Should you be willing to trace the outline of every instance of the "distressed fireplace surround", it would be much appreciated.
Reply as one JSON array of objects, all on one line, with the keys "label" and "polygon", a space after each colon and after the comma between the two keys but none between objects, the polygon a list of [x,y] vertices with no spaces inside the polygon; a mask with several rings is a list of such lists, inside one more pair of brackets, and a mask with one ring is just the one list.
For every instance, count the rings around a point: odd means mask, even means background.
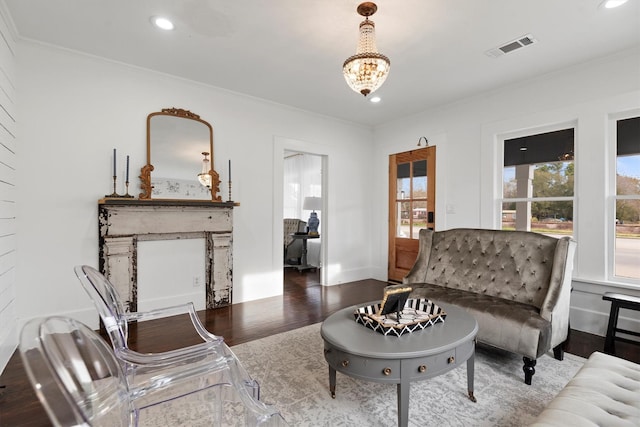
[{"label": "distressed fireplace surround", "polygon": [[124,301],[125,309],[131,312],[137,311],[137,242],[146,241],[204,238],[206,243],[205,258],[205,274],[206,308],[215,308],[230,305],[232,300],[232,217],[234,202],[220,202],[185,200],[146,200],[124,199],[101,199],[99,203],[98,219],[99,223],[99,269],[116,288]]}]

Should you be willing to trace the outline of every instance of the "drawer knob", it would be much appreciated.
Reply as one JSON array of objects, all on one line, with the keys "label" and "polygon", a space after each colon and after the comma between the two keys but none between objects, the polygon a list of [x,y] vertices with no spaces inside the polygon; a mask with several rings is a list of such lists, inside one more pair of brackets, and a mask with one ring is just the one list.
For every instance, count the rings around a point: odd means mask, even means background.
[{"label": "drawer knob", "polygon": [[349,360],[343,360],[341,364],[342,364],[343,367],[347,367],[349,364]]},{"label": "drawer knob", "polygon": [[418,367],[418,371],[421,373],[422,373],[426,372],[427,368],[426,365],[421,365]]},{"label": "drawer knob", "polygon": [[452,356],[448,358],[448,363],[450,364],[455,362],[455,358]]},{"label": "drawer knob", "polygon": [[383,373],[385,376],[389,376],[391,373],[392,372],[391,368],[387,367],[383,369]]}]

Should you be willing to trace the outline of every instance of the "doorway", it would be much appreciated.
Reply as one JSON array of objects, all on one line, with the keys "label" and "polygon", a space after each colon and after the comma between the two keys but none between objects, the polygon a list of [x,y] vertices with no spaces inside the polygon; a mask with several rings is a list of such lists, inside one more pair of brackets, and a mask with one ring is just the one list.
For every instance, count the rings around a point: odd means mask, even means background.
[{"label": "doorway", "polygon": [[435,183],[436,147],[432,146],[421,149],[390,155],[389,162],[389,247],[388,280],[401,283],[403,277],[407,275],[416,260],[419,246],[419,230],[424,228],[435,229]]},{"label": "doorway", "polygon": [[[314,274],[319,275],[322,265],[323,225],[323,156],[315,154],[289,150],[285,150],[283,162],[283,210],[282,208],[284,249],[283,266],[286,271],[293,270],[300,274]],[[296,233],[300,235],[291,236]]]}]

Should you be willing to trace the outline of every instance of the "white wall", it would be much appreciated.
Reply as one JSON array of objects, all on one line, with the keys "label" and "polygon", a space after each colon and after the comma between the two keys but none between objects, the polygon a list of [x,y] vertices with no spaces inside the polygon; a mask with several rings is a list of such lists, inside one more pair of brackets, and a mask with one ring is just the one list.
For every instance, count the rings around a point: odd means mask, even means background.
[{"label": "white wall", "polygon": [[[421,136],[426,136],[432,145],[437,145],[436,188],[436,229],[463,227],[499,228],[498,203],[502,160],[497,135],[566,123],[574,124],[577,130],[576,153],[576,224],[575,237],[578,243],[572,302],[571,328],[604,335],[609,304],[601,301],[601,294],[615,286],[627,293],[640,295],[640,287],[612,283],[606,269],[607,246],[607,217],[605,213],[607,178],[614,163],[609,149],[614,142],[607,137],[610,116],[640,109],[640,51],[634,49],[603,59],[546,75],[533,80],[435,109],[375,128],[374,134],[376,145],[374,187],[381,189],[375,194],[377,204],[386,204],[388,154],[413,149]],[[375,211],[374,225],[382,231],[374,244],[373,265],[382,266],[374,273],[377,278],[386,277],[387,243],[385,212]],[[622,322],[630,329],[640,330],[640,320],[636,312],[623,315]]]},{"label": "white wall", "polygon": [[[56,313],[74,316],[92,326],[98,326],[95,312],[73,273],[73,266],[79,264],[98,265],[97,200],[112,191],[110,166],[113,147],[118,149],[121,165],[126,154],[130,155],[133,177],[146,162],[145,128],[147,114],[168,107],[186,108],[211,123],[214,129],[215,169],[226,172],[228,158],[233,161],[233,199],[241,204],[234,212],[234,277],[233,299],[235,303],[282,294],[282,155],[284,147],[328,155],[328,209],[322,226],[334,237],[327,259],[334,266],[327,278],[327,285],[370,277],[370,256],[365,250],[341,250],[345,236],[358,236],[357,245],[366,246],[369,222],[361,220],[369,213],[371,194],[370,146],[372,137],[370,129],[145,70],[29,42],[19,42],[18,47],[20,133],[25,155],[21,160],[20,219],[17,304],[20,320]],[[348,265],[348,272],[337,268],[335,264]],[[130,193],[138,195],[137,187],[130,187]],[[226,185],[223,185],[223,200],[227,199]]]},{"label": "white wall", "polygon": [[18,144],[16,140],[17,128],[16,122],[15,65],[15,43],[12,31],[9,30],[6,11],[1,6],[0,11],[0,373],[13,353],[17,342],[17,329],[15,288],[16,246],[16,190],[18,186],[16,176]]}]

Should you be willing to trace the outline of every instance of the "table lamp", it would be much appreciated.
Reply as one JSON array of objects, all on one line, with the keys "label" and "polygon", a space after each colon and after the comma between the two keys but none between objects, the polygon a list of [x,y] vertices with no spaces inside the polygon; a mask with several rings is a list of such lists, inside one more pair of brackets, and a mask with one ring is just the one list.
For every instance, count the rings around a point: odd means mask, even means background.
[{"label": "table lamp", "polygon": [[309,235],[318,235],[318,228],[320,222],[317,215],[316,210],[320,211],[322,207],[322,198],[318,197],[305,197],[303,204],[303,209],[312,211],[309,218],[307,222],[308,232]]}]

